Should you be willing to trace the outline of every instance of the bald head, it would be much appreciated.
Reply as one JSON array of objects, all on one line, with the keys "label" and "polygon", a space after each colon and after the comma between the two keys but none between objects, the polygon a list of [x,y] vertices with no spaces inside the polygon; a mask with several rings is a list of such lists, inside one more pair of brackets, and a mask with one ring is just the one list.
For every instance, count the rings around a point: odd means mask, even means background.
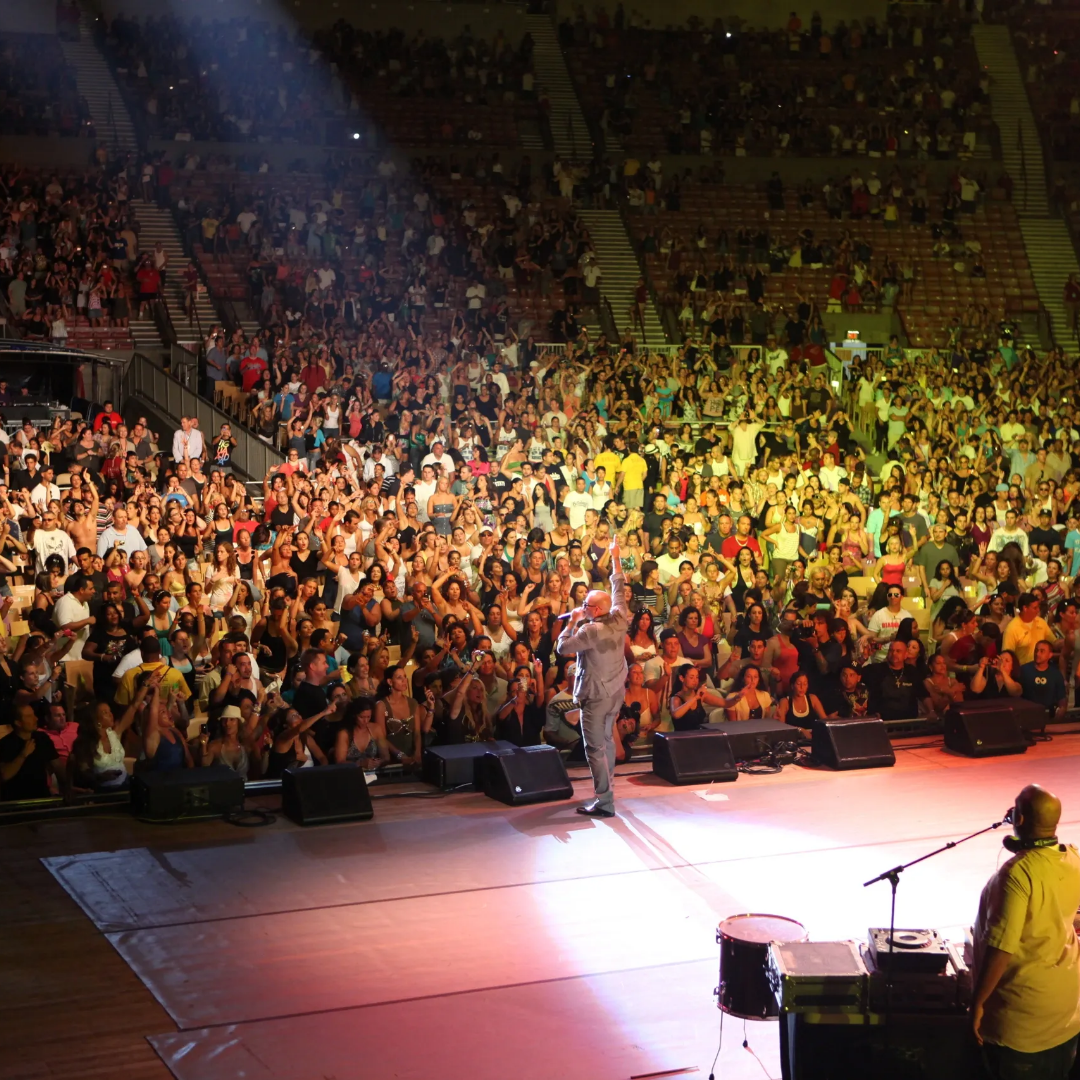
[{"label": "bald head", "polygon": [[1025,787],[1016,797],[1014,816],[1014,832],[1023,839],[1040,839],[1054,836],[1061,816],[1061,802],[1059,798],[1040,786],[1032,784]]},{"label": "bald head", "polygon": [[600,618],[610,613],[611,607],[611,596],[606,592],[599,590],[591,590],[586,597],[585,606],[588,610],[589,615],[593,618]]}]

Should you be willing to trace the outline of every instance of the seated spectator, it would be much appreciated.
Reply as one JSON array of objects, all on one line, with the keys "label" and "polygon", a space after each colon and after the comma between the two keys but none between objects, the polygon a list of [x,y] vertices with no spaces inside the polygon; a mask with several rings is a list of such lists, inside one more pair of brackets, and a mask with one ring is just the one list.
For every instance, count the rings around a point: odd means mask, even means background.
[{"label": "seated spectator", "polygon": [[1058,666],[1052,663],[1052,651],[1049,641],[1040,641],[1034,648],[1034,659],[1026,664],[1021,664],[1019,671],[1019,681],[1024,699],[1035,703],[1045,708],[1048,720],[1055,721],[1063,718],[1067,702],[1067,693],[1064,678]]},{"label": "seated spectator", "polygon": [[46,733],[38,730],[38,717],[34,707],[29,704],[16,705],[12,716],[14,729],[0,740],[0,801],[26,800],[47,798],[50,794],[50,777],[54,778],[61,792],[67,792],[67,776],[59,768],[59,753]]},{"label": "seated spectator", "polygon": [[728,721],[739,721],[751,719],[771,719],[774,711],[773,697],[763,689],[760,670],[752,665],[748,665],[740,673],[735,682],[733,693],[724,698],[722,703]]},{"label": "seated spectator", "polygon": [[914,669],[907,664],[908,654],[907,644],[895,639],[888,647],[886,660],[869,664],[862,672],[869,693],[868,712],[885,720],[914,719],[919,715],[919,705],[928,698],[927,690],[919,681]]}]

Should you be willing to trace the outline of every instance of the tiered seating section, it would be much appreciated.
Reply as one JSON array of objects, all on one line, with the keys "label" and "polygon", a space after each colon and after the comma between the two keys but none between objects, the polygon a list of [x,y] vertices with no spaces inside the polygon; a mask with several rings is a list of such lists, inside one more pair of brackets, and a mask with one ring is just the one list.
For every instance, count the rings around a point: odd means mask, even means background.
[{"label": "tiered seating section", "polygon": [[1080,163],[1080,8],[1040,8],[1026,8],[1013,24],[1013,39],[1022,74],[1026,81],[1030,103],[1055,160]]},{"label": "tiered seating section", "polygon": [[[485,284],[481,324],[500,337],[504,328],[548,338],[550,320],[561,303],[571,307],[581,299],[581,288],[573,289],[558,272],[546,275],[520,267],[507,278],[498,273],[498,251],[505,236],[517,255],[529,254],[538,266],[546,266],[561,243],[572,266],[590,243],[587,232],[536,179],[520,188],[516,180],[502,183],[452,174],[431,165],[424,174],[380,176],[378,161],[360,158],[343,170],[339,181],[314,174],[267,175],[179,171],[170,191],[172,203],[189,207],[180,222],[192,238],[199,264],[214,298],[248,301],[264,323],[280,321],[287,310],[303,307],[308,276],[328,262],[336,274],[331,289],[316,289],[305,309],[332,302],[339,313],[347,294],[355,294],[360,310],[370,304],[394,314],[399,326],[403,310],[419,332],[430,338],[450,332],[456,316],[468,314],[467,289],[479,280]],[[212,244],[201,239],[201,221],[208,212],[227,226],[246,208],[259,218],[248,238],[220,239]],[[293,229],[297,211],[310,222],[326,210],[333,239],[310,247],[309,223]],[[263,306],[264,281],[273,283],[274,300]],[[378,229],[386,229],[386,241],[379,240]],[[504,194],[511,195],[512,218]],[[406,229],[413,238],[404,245]]]},{"label": "tiered seating section", "polygon": [[[832,219],[819,194],[809,206],[801,206],[798,191],[784,192],[783,210],[771,209],[768,194],[759,188],[695,184],[682,188],[679,212],[661,211],[657,216],[631,215],[632,230],[639,245],[651,231],[657,242],[657,252],[643,257],[656,293],[677,311],[683,308],[694,273],[700,268],[706,274],[710,290],[699,297],[699,309],[712,292],[714,272],[729,263],[735,271],[727,293],[718,297],[722,308],[732,304],[742,309],[747,325],[752,304],[746,292],[746,271],[759,264],[765,274],[764,303],[792,309],[802,295],[824,313],[828,307],[830,286],[838,269],[856,277],[855,263],[862,262],[870,279],[878,283],[877,299],[862,307],[872,309],[882,302],[881,282],[891,277],[902,287],[893,300],[913,347],[943,345],[958,323],[984,326],[1007,311],[1011,317],[1038,311],[1038,298],[1012,205],[1000,199],[988,198],[973,215],[956,214],[960,235],[936,239],[931,225],[915,226],[906,221],[894,228],[869,217],[854,221]],[[800,233],[822,249],[821,268],[784,266],[770,271],[763,251],[803,252]],[[933,195],[928,209],[930,223],[942,221],[942,199]],[[976,249],[968,245],[979,245],[986,277],[972,277]],[[718,252],[717,238],[724,232],[729,255]],[[740,252],[738,235],[743,229],[751,243]],[[698,228],[703,228],[707,246],[697,247]],[[768,238],[760,248],[753,240],[761,234]],[[947,255],[940,248],[944,241],[951,249]],[[669,246],[677,258],[663,252]]]},{"label": "tiered seating section", "polygon": [[[126,189],[122,183],[111,182],[102,170],[92,169],[69,174],[4,166],[0,170],[0,219],[9,223],[33,218],[37,232],[31,246],[19,228],[9,229],[0,260],[0,286],[14,316],[14,324],[28,338],[90,349],[131,349],[133,345],[127,320],[135,315],[134,302],[126,293],[134,291],[133,274],[137,260],[127,260],[124,233],[128,229],[137,249],[139,245],[126,208]],[[81,235],[75,222],[86,226]],[[58,327],[66,327],[66,339]],[[100,297],[100,310],[93,300]]]},{"label": "tiered seating section", "polygon": [[663,31],[564,22],[559,33],[588,111],[633,153],[796,155],[864,154],[947,158],[972,155],[976,142],[989,142],[989,108],[967,27],[939,13],[911,18],[896,16],[880,27],[871,19],[826,29],[816,15],[807,27],[795,21],[784,31],[747,31],[721,22]]},{"label": "tiered seating section", "polygon": [[120,16],[111,23],[105,45],[126,96],[151,135],[162,138],[230,141],[339,142],[359,133],[362,146],[379,145],[385,140],[399,146],[463,145],[501,147],[518,145],[518,115],[536,115],[532,93],[523,91],[523,76],[532,69],[532,47],[529,38],[514,46],[500,36],[489,42],[466,35],[449,42],[420,35],[408,40],[402,31],[361,32],[343,20],[309,39],[249,18],[207,23],[164,16],[144,22]]},{"label": "tiered seating section", "polygon": [[49,35],[0,34],[0,135],[66,137],[82,136],[93,137],[94,133],[85,101],[78,94],[74,74],[67,64],[58,39]]}]

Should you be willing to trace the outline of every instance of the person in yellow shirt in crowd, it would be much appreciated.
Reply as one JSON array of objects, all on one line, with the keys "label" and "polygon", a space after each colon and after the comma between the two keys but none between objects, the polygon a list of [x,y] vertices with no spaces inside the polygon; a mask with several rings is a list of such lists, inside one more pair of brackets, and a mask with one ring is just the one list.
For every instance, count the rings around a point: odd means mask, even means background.
[{"label": "person in yellow shirt in crowd", "polygon": [[644,484],[648,469],[646,461],[638,452],[639,448],[637,442],[631,441],[628,446],[628,452],[621,462],[621,474],[617,487],[616,498],[620,487],[622,494],[622,502],[627,508],[642,509],[644,505]]},{"label": "person in yellow shirt in crowd", "polygon": [[1042,641],[1054,642],[1054,637],[1046,621],[1040,616],[1040,600],[1031,593],[1022,593],[1016,602],[1016,614],[1006,627],[1001,649],[1013,651],[1021,665],[1033,662],[1035,646]]},{"label": "person in yellow shirt in crowd", "polygon": [[616,451],[616,437],[609,436],[605,440],[605,448],[595,456],[593,461],[594,471],[600,467],[604,468],[606,477],[610,480],[613,492],[617,489],[618,475],[622,470],[622,459]]},{"label": "person in yellow shirt in crowd", "polygon": [[972,1018],[974,1035],[981,1046],[986,1073],[990,1080],[1068,1080],[1075,1057],[1080,1026],[1080,949],[1074,924],[1080,901],[1080,857],[1075,847],[1058,842],[1056,831],[1061,815],[1061,800],[1038,785],[1028,785],[1018,794],[1011,816],[1015,835],[1005,840],[1005,846],[1015,854],[996,871],[983,889],[974,929],[974,987]]},{"label": "person in yellow shirt in crowd", "polygon": [[139,680],[142,673],[164,667],[165,673],[161,682],[161,695],[164,700],[175,693],[181,702],[186,702],[191,697],[191,692],[181,672],[176,669],[166,665],[161,656],[161,648],[157,637],[148,633],[140,643],[142,663],[128,670],[120,679],[116,694],[116,704],[126,707],[133,701],[138,690]]}]

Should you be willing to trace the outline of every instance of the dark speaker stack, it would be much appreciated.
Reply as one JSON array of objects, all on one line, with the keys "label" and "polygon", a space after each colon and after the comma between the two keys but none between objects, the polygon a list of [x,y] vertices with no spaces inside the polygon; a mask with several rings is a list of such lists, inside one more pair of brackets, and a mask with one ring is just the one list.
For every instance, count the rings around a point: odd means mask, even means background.
[{"label": "dark speaker stack", "polygon": [[719,731],[703,730],[667,733],[656,732],[653,736],[653,773],[675,785],[735,781],[738,777],[738,766],[732,751],[730,740],[727,734]]},{"label": "dark speaker stack", "polygon": [[164,822],[219,817],[239,811],[243,808],[245,793],[245,778],[226,766],[219,765],[210,767],[136,773],[132,778],[130,803],[132,812],[136,817],[149,821]]},{"label": "dark speaker stack", "polygon": [[895,753],[883,721],[876,716],[847,719],[831,719],[815,721],[812,732],[812,754],[815,762],[835,770],[848,770],[879,767],[889,767],[895,765]]},{"label": "dark speaker stack", "polygon": [[965,756],[978,758],[992,756],[1025,753],[1030,743],[1024,731],[1043,728],[1047,720],[1046,708],[1018,699],[996,699],[958,703],[948,710],[944,718],[944,742],[948,749]]},{"label": "dark speaker stack", "polygon": [[282,775],[282,811],[295,823],[304,826],[346,821],[368,821],[373,817],[373,809],[364,771],[352,762],[312,768],[287,768]]},{"label": "dark speaker stack", "polygon": [[517,748],[511,742],[498,741],[467,743],[428,747],[424,750],[422,762],[422,777],[425,782],[443,790],[483,790],[486,765],[483,758],[487,752],[511,751]]},{"label": "dark speaker stack", "polygon": [[561,755],[554,746],[539,745],[526,747],[512,747],[508,749],[489,749],[483,759],[483,789],[487,796],[508,805],[514,806],[569,799],[573,796],[573,788]]},{"label": "dark speaker stack", "polygon": [[742,762],[757,759],[767,754],[776,743],[788,743],[797,741],[800,737],[800,732],[794,727],[775,721],[764,719],[751,719],[744,721],[726,721],[707,725],[702,731],[721,732],[728,736],[732,754],[736,761]]}]

